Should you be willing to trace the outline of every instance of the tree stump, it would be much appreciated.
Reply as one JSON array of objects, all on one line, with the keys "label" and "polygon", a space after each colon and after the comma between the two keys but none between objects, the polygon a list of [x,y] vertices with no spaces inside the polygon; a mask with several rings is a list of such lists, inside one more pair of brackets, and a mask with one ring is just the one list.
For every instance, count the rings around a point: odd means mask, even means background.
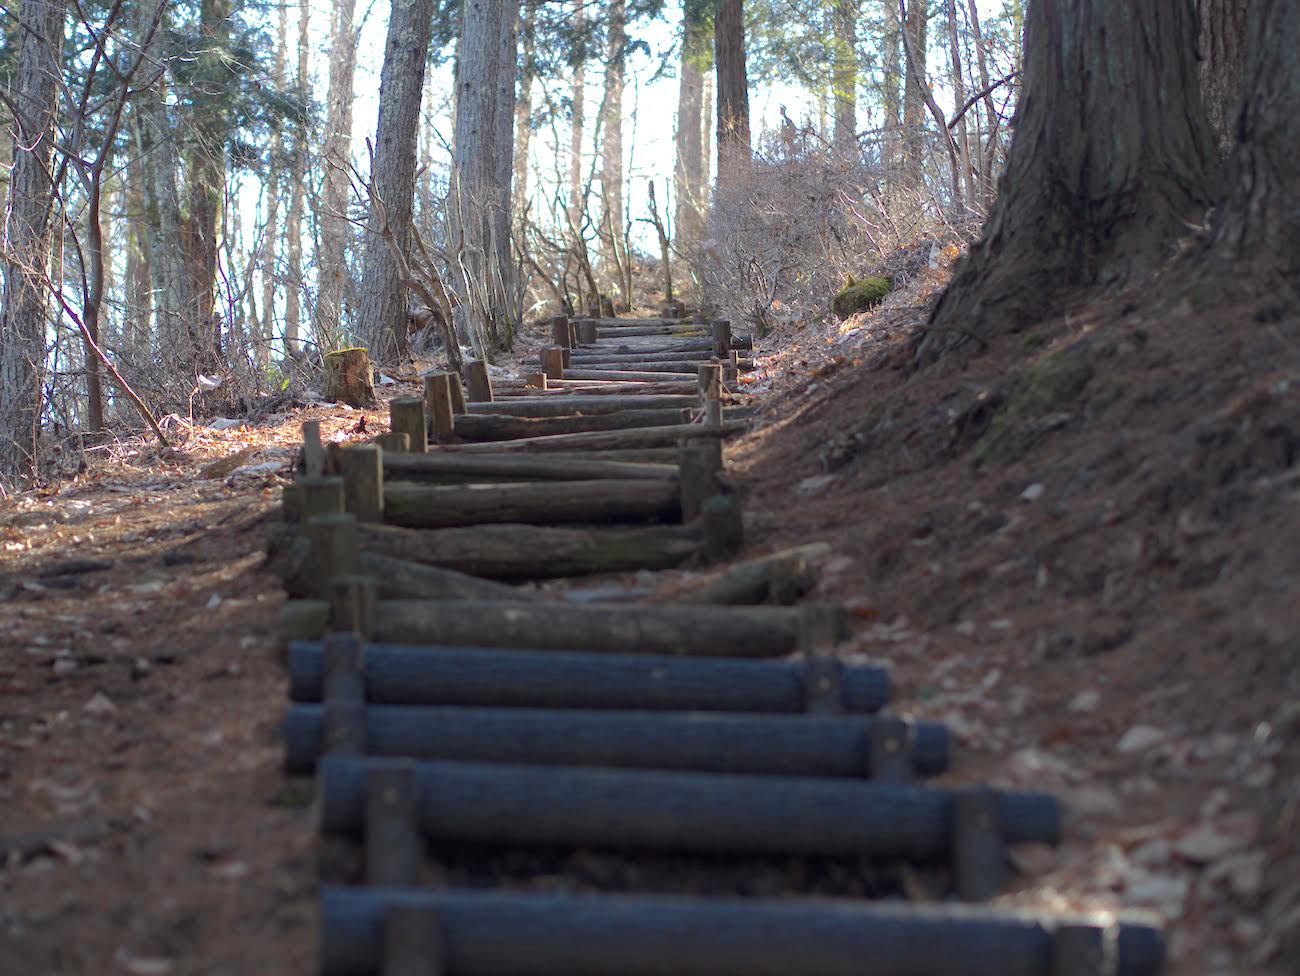
[{"label": "tree stump", "polygon": [[376,401],[372,378],[372,372],[368,350],[362,347],[355,347],[327,353],[324,358],[325,386],[325,397],[330,400],[340,401],[357,408],[373,406]]}]

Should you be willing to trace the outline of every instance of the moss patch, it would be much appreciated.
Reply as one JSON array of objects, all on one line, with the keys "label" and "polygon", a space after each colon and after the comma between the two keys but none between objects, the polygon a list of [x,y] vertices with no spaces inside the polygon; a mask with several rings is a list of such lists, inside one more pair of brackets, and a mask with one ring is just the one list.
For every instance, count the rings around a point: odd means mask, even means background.
[{"label": "moss patch", "polygon": [[1077,412],[1079,399],[1096,373],[1089,350],[1083,343],[1049,354],[1028,367],[1015,382],[1001,407],[993,417],[988,429],[975,448],[975,458],[980,463],[1008,463],[1022,457],[1047,433],[1068,423]]},{"label": "moss patch", "polygon": [[845,285],[833,298],[832,307],[835,314],[841,318],[845,318],[878,305],[890,291],[893,285],[891,278],[880,276],[869,276],[859,281],[850,276]]}]

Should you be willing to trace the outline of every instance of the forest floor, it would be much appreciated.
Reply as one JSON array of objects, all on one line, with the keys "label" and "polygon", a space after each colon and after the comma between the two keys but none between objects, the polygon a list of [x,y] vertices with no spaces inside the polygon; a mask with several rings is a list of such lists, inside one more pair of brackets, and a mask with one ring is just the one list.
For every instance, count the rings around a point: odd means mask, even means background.
[{"label": "forest floor", "polygon": [[[805,327],[761,340],[760,369],[745,378],[766,406],[756,430],[727,448],[728,471],[746,497],[746,556],[820,539],[834,546],[816,595],[848,600],[861,623],[850,649],[893,666],[899,708],[950,724],[961,745],[948,780],[1054,790],[1068,807],[1064,846],[1016,851],[1017,880],[1002,905],[1151,909],[1169,923],[1174,975],[1279,976],[1300,970],[1300,519],[1300,320],[1249,305],[1147,312],[1119,301],[995,341],[986,352],[911,371],[908,345],[933,282],[920,281],[859,321]],[[114,445],[79,476],[4,501],[0,523],[0,974],[272,974],[309,972],[315,943],[313,830],[306,789],[282,776],[276,730],[286,683],[273,636],[280,581],[261,570],[263,543],[305,419],[319,417],[327,440],[386,428],[386,412],[314,404],[229,430],[182,426],[166,452],[138,439]],[[666,591],[698,578],[679,570],[656,578]]]}]

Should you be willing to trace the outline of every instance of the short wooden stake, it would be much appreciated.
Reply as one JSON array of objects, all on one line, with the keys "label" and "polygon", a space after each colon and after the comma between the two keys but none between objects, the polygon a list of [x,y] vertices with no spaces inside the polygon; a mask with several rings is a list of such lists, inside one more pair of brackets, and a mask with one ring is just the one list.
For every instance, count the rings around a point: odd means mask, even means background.
[{"label": "short wooden stake", "polygon": [[577,321],[577,327],[578,341],[579,345],[584,345],[591,346],[596,344],[598,338],[597,327],[597,322],[593,319],[585,318]]},{"label": "short wooden stake", "polygon": [[305,533],[311,544],[310,570],[316,582],[311,591],[323,597],[328,595],[330,581],[338,577],[354,575],[359,571],[360,549],[357,518],[347,512],[326,515],[314,516],[305,522]]},{"label": "short wooden stake", "polygon": [[465,364],[464,368],[468,391],[468,398],[470,402],[491,402],[493,398],[490,378],[486,362],[482,360],[471,360]]},{"label": "short wooden stake", "polygon": [[545,390],[548,389],[547,376],[546,372],[542,371],[530,372],[524,374],[524,382],[525,388]]},{"label": "short wooden stake", "polygon": [[444,964],[440,914],[435,905],[390,905],[383,916],[383,940],[380,976],[445,976],[446,968]]},{"label": "short wooden stake", "polygon": [[365,750],[366,732],[364,681],[362,667],[363,644],[355,634],[332,633],[323,638],[322,649],[324,674],[323,697],[323,754],[361,755]]},{"label": "short wooden stake", "polygon": [[739,367],[737,351],[731,350],[723,367],[723,379],[726,384],[736,384],[738,380]]},{"label": "short wooden stake", "polygon": [[844,712],[843,677],[843,663],[837,658],[826,656],[808,656],[803,663],[804,699],[805,710],[811,713],[830,714],[838,714]]},{"label": "short wooden stake", "polygon": [[390,403],[390,429],[396,433],[406,433],[410,439],[410,450],[417,453],[427,452],[427,430],[424,400],[420,397],[396,397]]},{"label": "short wooden stake", "polygon": [[376,606],[376,592],[374,580],[369,576],[347,575],[330,580],[328,594],[330,613],[330,626],[335,630],[367,637],[373,632]]},{"label": "short wooden stake", "polygon": [[721,399],[722,379],[722,366],[717,363],[699,364],[698,371],[700,393],[704,402],[706,421],[709,425],[716,426],[721,424],[723,419]]},{"label": "short wooden stake", "polygon": [[401,453],[409,453],[411,449],[411,443],[410,436],[406,433],[390,432],[378,436],[374,441],[384,452]]},{"label": "short wooden stake", "polygon": [[449,392],[453,414],[462,414],[467,412],[465,388],[460,376],[455,373],[449,373]]},{"label": "short wooden stake", "polygon": [[572,347],[572,339],[569,318],[563,314],[551,318],[551,327],[552,345],[570,348]]},{"label": "short wooden stake", "polygon": [[408,763],[366,770],[366,804],[364,837],[366,884],[378,886],[412,886],[417,882],[423,850],[416,819],[416,799],[414,767]]},{"label": "short wooden stake", "polygon": [[424,376],[424,390],[434,439],[439,443],[446,443],[454,438],[454,410],[452,393],[453,387],[459,388],[459,380],[454,373],[442,372]]},{"label": "short wooden stake", "polygon": [[344,497],[343,480],[339,476],[305,476],[296,483],[298,502],[298,517],[305,521],[315,516],[342,513],[344,509]]},{"label": "short wooden stake", "polygon": [[912,756],[913,726],[905,719],[894,716],[880,716],[873,722],[870,733],[869,756],[869,772],[872,779],[879,781],[899,783],[909,782],[913,778]]},{"label": "short wooden stake", "polygon": [[354,445],[344,448],[340,453],[340,462],[344,486],[346,510],[357,516],[360,522],[382,522],[383,503],[382,449],[376,445]]},{"label": "short wooden stake", "polygon": [[1114,976],[1119,970],[1118,930],[1116,926],[1107,927],[1066,923],[1058,927],[1053,934],[1050,976]]},{"label": "short wooden stake", "polygon": [[324,472],[325,455],[320,433],[320,420],[307,420],[302,423],[303,437],[303,471],[306,476],[311,477],[321,476]]},{"label": "short wooden stake", "polygon": [[713,355],[719,359],[727,359],[731,346],[731,324],[729,320],[721,319],[712,322]]},{"label": "short wooden stake", "polygon": [[547,379],[562,379],[565,369],[563,348],[558,346],[552,346],[543,349],[541,353],[543,367]]},{"label": "short wooden stake", "polygon": [[973,789],[958,793],[954,799],[950,844],[953,861],[953,887],[959,898],[969,901],[987,900],[997,894],[1003,884],[1006,872],[1006,852],[1000,820],[997,796],[989,789]]},{"label": "short wooden stake", "polygon": [[707,444],[690,444],[680,448],[678,454],[680,497],[682,520],[689,523],[699,516],[704,500],[718,495],[722,487],[713,462],[712,453]]},{"label": "short wooden stake", "polygon": [[703,501],[700,507],[700,515],[703,531],[702,553],[707,562],[718,562],[729,558],[739,551],[743,543],[743,518],[739,500],[733,495],[716,495]]}]

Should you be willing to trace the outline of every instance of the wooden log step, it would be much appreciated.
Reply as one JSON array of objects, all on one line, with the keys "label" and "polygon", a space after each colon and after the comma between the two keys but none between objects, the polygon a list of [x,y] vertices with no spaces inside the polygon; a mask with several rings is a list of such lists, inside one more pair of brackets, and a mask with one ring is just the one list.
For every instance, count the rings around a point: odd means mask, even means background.
[{"label": "wooden log step", "polygon": [[[386,933],[393,911],[424,914],[443,948],[440,972],[479,976],[810,976],[1158,976],[1164,964],[1164,939],[1150,916],[1053,915],[937,905],[874,904],[848,900],[752,898],[325,886],[320,895],[321,976],[361,976],[381,971]],[[1067,966],[1080,943],[1097,949],[1105,964]]]},{"label": "wooden log step", "polygon": [[563,370],[563,379],[576,381],[585,380],[601,380],[607,377],[612,381],[633,381],[653,385],[671,386],[675,389],[680,386],[698,390],[698,378],[696,373],[684,373],[631,370],[591,370],[580,368],[572,368]]},{"label": "wooden log step", "polygon": [[539,598],[510,586],[451,570],[393,558],[372,552],[362,552],[359,557],[359,571],[375,579],[377,595],[382,599],[424,599],[428,600],[483,599],[530,600]]},{"label": "wooden log step", "polygon": [[[454,434],[463,440],[476,442],[508,440],[592,431],[602,431],[675,425],[689,422],[691,410],[677,409],[624,409],[619,411],[558,416],[516,416],[504,411],[485,414],[476,413],[455,415],[453,426]],[[497,399],[490,406],[507,407],[510,399]]]},{"label": "wooden log step", "polygon": [[656,395],[644,396],[564,396],[516,398],[501,402],[469,403],[466,410],[470,414],[498,414],[522,417],[555,417],[582,414],[610,413],[628,410],[642,411],[656,409],[689,409],[699,406],[699,395]]},{"label": "wooden log step", "polygon": [[[822,715],[748,715],[705,712],[603,711],[557,709],[373,706],[365,708],[365,754],[386,757],[571,766],[629,768],[819,777],[880,777],[893,775],[900,764],[897,756],[872,747],[880,738],[874,731],[887,725],[898,726],[909,747],[902,761],[916,777],[934,776],[946,771],[949,753],[948,731],[937,723]],[[282,726],[288,773],[311,773],[323,752],[323,707],[301,704],[289,707]]]},{"label": "wooden log step", "polygon": [[[362,758],[331,755],[318,766],[320,825],[326,833],[359,834],[365,830],[367,771],[405,765],[414,770],[415,820],[423,835],[442,842],[456,842],[810,856],[853,856],[933,862],[953,855],[954,814],[959,792],[866,780],[771,776]],[[1057,800],[1048,794],[980,791],[991,797],[996,830],[1005,844],[1060,843],[1060,818]]]},{"label": "wooden log step", "polygon": [[636,381],[630,382],[571,379],[548,379],[548,388],[544,390],[534,387],[520,387],[514,390],[498,388],[496,392],[498,399],[520,396],[528,397],[577,395],[588,396],[612,395],[624,396],[644,394],[691,395],[698,394],[698,381]]},{"label": "wooden log step", "polygon": [[703,331],[694,327],[661,327],[648,326],[644,327],[597,327],[597,339],[633,337],[686,336],[694,337],[704,335]]},{"label": "wooden log step", "polygon": [[676,446],[681,440],[724,437],[746,430],[748,425],[743,421],[725,421],[722,425],[690,424],[600,432],[587,432],[474,444],[444,445],[439,449],[444,452],[473,453],[573,451],[617,451]]},{"label": "wooden log step", "polygon": [[818,575],[812,567],[831,553],[831,547],[824,543],[813,543],[780,551],[766,556],[736,564],[714,580],[670,593],[663,598],[677,603],[754,605],[766,603],[781,605],[793,605],[816,585]]},{"label": "wooden log step", "polygon": [[584,363],[612,359],[619,359],[638,362],[659,362],[672,361],[695,362],[708,362],[712,360],[712,353],[705,351],[696,352],[682,351],[670,351],[638,352],[624,351],[618,348],[606,348],[592,347],[581,352],[574,352],[571,361],[572,365],[580,366]]},{"label": "wooden log step", "polygon": [[500,580],[540,579],[677,566],[700,551],[702,531],[694,526],[603,528],[547,527],[524,525],[485,525],[480,527],[423,530],[368,524],[358,527],[362,549],[425,564],[440,566],[476,576]]},{"label": "wooden log step", "polygon": [[[779,657],[796,649],[800,632],[801,611],[784,608],[613,604],[582,605],[522,602],[381,600],[375,613],[373,639],[380,642],[438,644],[619,653],[653,653],[725,657]],[[839,607],[832,619],[832,641],[847,636],[847,617]]]},{"label": "wooden log step", "polygon": [[677,483],[665,480],[606,480],[488,484],[448,486],[396,481],[384,484],[384,523],[411,528],[438,528],[493,523],[601,523],[635,521],[680,521],[680,498]]},{"label": "wooden log step", "polygon": [[[605,371],[626,372],[631,371],[642,372],[698,375],[697,368],[701,363],[689,360],[651,361],[635,360],[611,355],[608,359],[584,360],[574,363],[572,367],[581,369],[584,373]],[[574,375],[570,369],[566,369],[564,375],[568,377]]]},{"label": "wooden log step", "polygon": [[[813,676],[807,660],[758,660],[551,652],[371,643],[366,646],[363,659],[364,696],[371,703],[399,705],[460,705],[489,707],[723,711],[763,713],[803,713],[813,702]],[[890,693],[889,674],[886,668],[861,664],[842,665],[835,704],[845,713],[872,714],[886,705]],[[289,646],[289,698],[300,703],[322,701],[325,662],[320,641],[297,641]]]},{"label": "wooden log step", "polygon": [[472,455],[435,451],[422,454],[385,453],[383,458],[385,480],[443,482],[446,478],[468,479],[480,482],[499,482],[516,480],[539,481],[584,481],[602,479],[642,479],[677,482],[678,469],[675,463],[636,463],[605,460],[596,455],[547,456],[539,457],[518,454]]}]

